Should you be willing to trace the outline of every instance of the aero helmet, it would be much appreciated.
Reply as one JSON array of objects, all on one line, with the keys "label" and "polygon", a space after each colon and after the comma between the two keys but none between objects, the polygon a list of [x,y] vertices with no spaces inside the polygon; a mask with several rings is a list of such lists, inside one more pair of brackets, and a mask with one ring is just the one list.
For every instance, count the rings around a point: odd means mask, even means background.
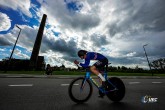
[{"label": "aero helmet", "polygon": [[79,50],[78,53],[79,58],[80,57],[85,55],[87,52],[86,50]]}]

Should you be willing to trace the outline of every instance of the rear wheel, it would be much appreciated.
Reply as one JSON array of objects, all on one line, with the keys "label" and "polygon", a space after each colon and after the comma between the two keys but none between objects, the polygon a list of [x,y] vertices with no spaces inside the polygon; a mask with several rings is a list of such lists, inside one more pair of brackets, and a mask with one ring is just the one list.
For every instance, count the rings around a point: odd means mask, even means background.
[{"label": "rear wheel", "polygon": [[[109,78],[109,81],[107,81],[113,83],[111,84],[109,83],[107,84],[108,86],[107,90],[108,89],[107,91],[110,91],[107,95],[107,97],[111,100],[115,102],[118,102],[124,98],[125,94],[125,86],[121,79],[120,79],[116,77],[113,77]],[[112,85],[113,84],[117,89],[117,90],[112,91],[114,88]]]},{"label": "rear wheel", "polygon": [[81,103],[85,102],[89,99],[92,94],[93,89],[92,86],[91,82],[89,80],[85,80],[85,78],[81,77],[75,79],[70,83],[69,90],[68,88],[69,95],[72,101],[76,102],[77,103]]}]

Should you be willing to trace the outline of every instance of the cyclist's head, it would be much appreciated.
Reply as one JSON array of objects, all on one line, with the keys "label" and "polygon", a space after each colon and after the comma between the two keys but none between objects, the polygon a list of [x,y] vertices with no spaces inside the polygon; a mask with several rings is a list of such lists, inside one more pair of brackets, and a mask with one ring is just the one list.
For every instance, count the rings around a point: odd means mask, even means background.
[{"label": "cyclist's head", "polygon": [[86,55],[87,51],[85,50],[79,50],[78,52],[78,56],[82,59],[84,59],[84,55]]},{"label": "cyclist's head", "polygon": [[50,64],[47,64],[47,67],[50,67]]}]

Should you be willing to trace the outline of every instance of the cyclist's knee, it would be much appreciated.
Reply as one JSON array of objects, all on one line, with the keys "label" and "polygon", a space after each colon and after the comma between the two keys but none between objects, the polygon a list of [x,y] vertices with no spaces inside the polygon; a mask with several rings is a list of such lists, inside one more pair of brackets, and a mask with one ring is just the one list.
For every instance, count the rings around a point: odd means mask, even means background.
[{"label": "cyclist's knee", "polygon": [[90,71],[92,71],[96,69],[96,67],[95,66],[91,66],[90,69]]}]

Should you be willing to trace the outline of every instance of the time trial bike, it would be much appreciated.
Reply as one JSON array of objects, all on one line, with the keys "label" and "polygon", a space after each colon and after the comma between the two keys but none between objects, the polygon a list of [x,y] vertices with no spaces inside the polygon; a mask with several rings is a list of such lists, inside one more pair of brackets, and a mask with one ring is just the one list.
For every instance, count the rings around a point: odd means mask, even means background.
[{"label": "time trial bike", "polygon": [[120,101],[124,98],[125,94],[125,86],[123,82],[120,78],[116,77],[112,77],[108,78],[107,75],[107,69],[108,65],[106,65],[102,71],[102,73],[106,80],[106,87],[104,88],[97,83],[91,76],[91,73],[88,66],[88,68],[86,68],[86,73],[85,77],[79,77],[72,80],[69,86],[68,91],[70,97],[72,101],[76,102],[77,103],[82,103],[88,101],[92,94],[93,90],[92,84],[94,84],[99,91],[100,96],[101,95],[105,95],[104,94],[111,100],[115,102],[119,102]]}]

